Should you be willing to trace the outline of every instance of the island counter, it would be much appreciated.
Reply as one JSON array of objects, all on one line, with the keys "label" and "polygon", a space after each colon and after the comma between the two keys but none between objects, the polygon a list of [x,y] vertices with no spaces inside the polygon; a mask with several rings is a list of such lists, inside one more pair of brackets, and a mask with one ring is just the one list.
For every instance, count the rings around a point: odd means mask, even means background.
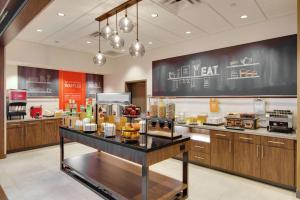
[{"label": "island counter", "polygon": [[[106,138],[95,133],[87,134],[80,131],[69,129],[64,127],[60,127],[61,170],[94,191],[99,195],[107,199],[139,199],[146,200],[151,199],[155,200],[162,199],[186,199],[188,196],[188,152],[190,148],[190,137],[183,137],[173,140],[150,136],[142,137],[144,145],[136,144],[126,144],[122,142],[120,137],[110,138]],[[183,157],[182,164],[182,181],[176,180],[158,173],[149,170],[149,166],[180,154],[181,152]],[[72,158],[64,159],[64,138],[89,146],[98,150],[98,152],[87,154]]]}]

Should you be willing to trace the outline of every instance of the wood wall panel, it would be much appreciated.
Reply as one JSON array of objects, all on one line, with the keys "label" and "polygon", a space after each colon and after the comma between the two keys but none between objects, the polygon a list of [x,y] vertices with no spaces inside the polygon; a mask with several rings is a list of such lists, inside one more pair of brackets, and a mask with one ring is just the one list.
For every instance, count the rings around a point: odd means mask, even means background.
[{"label": "wood wall panel", "polygon": [[5,109],[4,103],[5,105],[5,90],[4,92],[5,84],[5,80],[4,76],[5,72],[5,51],[4,46],[1,46],[0,44],[0,159],[2,159],[6,157],[5,154],[6,156],[5,144],[6,138],[5,118],[4,119],[5,112],[4,107]]},{"label": "wood wall panel", "polygon": [[[297,112],[299,117],[300,109],[300,99],[299,101],[300,95],[300,36],[299,38],[300,30],[300,0],[297,0],[297,30],[298,34],[297,41]],[[298,126],[297,133],[297,143],[296,162],[296,194],[297,198],[300,198],[300,155],[300,132],[299,134],[300,120],[298,116],[297,121],[297,128]]]},{"label": "wood wall panel", "polygon": [[18,35],[21,31],[31,20],[53,0],[29,0],[12,22],[6,30],[0,37],[0,44],[4,46],[5,46]]}]

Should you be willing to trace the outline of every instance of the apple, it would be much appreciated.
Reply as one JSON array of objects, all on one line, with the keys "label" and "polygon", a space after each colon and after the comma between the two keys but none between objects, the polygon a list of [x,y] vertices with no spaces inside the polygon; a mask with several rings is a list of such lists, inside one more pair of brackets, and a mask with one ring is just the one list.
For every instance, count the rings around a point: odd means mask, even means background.
[{"label": "apple", "polygon": [[132,110],[130,113],[130,115],[135,116],[137,114],[135,110]]}]

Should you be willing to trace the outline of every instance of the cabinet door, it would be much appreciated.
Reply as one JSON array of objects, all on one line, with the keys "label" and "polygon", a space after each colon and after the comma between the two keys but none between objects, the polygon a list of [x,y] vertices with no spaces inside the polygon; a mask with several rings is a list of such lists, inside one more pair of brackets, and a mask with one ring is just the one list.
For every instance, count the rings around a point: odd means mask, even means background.
[{"label": "cabinet door", "polygon": [[210,147],[211,145],[211,166],[214,167],[227,170],[232,170],[233,168],[233,146],[232,141],[231,139],[223,138],[225,139],[216,138],[212,137]]},{"label": "cabinet door", "polygon": [[45,120],[42,122],[43,128],[42,143],[45,145],[50,144],[54,144],[59,142],[59,125],[57,120]]},{"label": "cabinet door", "polygon": [[35,147],[41,145],[42,145],[42,134],[41,121],[37,121],[33,122],[26,122],[25,125],[25,146],[28,147]]},{"label": "cabinet door", "polygon": [[7,151],[13,151],[24,148],[25,146],[25,142],[24,127],[22,123],[18,123],[10,124],[11,123],[7,124]]},{"label": "cabinet door", "polygon": [[241,142],[235,141],[234,148],[234,171],[235,171],[239,173],[255,177],[260,177],[260,145],[246,142]]},{"label": "cabinet door", "polygon": [[269,146],[262,146],[261,163],[261,178],[277,183],[289,186],[295,186],[295,155],[294,150],[287,149]]}]

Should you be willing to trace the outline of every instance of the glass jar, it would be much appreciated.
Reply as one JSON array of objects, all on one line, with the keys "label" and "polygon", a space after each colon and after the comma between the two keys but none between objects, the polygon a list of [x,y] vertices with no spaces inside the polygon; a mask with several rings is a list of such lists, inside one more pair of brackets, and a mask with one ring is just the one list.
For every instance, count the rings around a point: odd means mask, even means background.
[{"label": "glass jar", "polygon": [[150,117],[157,117],[158,115],[158,103],[157,99],[150,99]]},{"label": "glass jar", "polygon": [[166,118],[169,120],[173,120],[175,117],[175,103],[170,99],[168,99],[166,105]]},{"label": "glass jar", "polygon": [[161,118],[165,118],[166,116],[166,108],[165,103],[163,99],[160,99],[158,106],[158,117]]}]

